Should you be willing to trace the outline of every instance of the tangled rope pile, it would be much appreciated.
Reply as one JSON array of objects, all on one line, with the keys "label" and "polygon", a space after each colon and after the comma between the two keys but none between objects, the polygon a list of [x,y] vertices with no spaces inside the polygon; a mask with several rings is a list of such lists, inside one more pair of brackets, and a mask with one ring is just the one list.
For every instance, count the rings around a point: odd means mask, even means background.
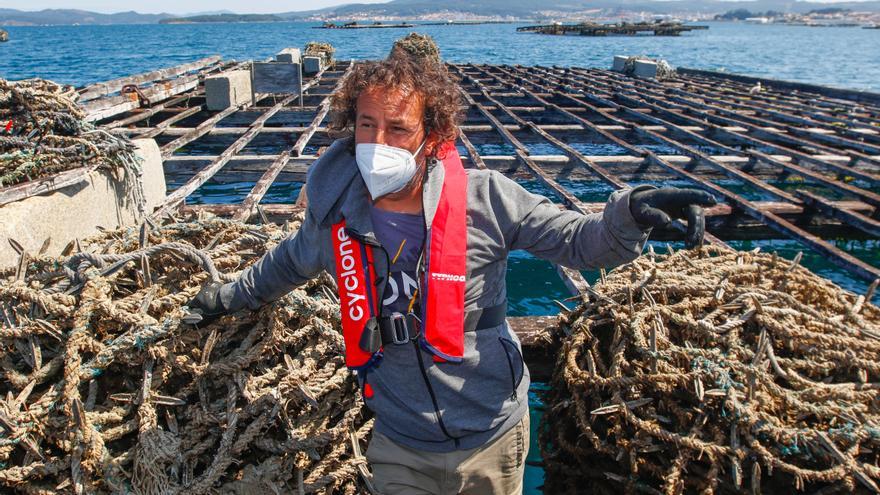
[{"label": "tangled rope pile", "polygon": [[304,55],[322,57],[325,65],[331,65],[333,62],[333,57],[335,50],[330,43],[311,41],[305,45]]},{"label": "tangled rope pile", "polygon": [[0,358],[4,378],[0,386],[0,490],[39,494],[70,493],[202,494],[359,493],[371,488],[365,459],[360,452],[373,425],[343,359],[338,307],[330,278],[312,282],[255,312],[243,311],[207,323],[184,306],[209,278],[229,279],[289,233],[288,228],[260,227],[216,219],[110,232],[86,242],[83,251],[63,259],[23,257],[17,269],[0,270],[0,337],[4,350]]},{"label": "tangled rope pile", "polygon": [[140,164],[134,153],[134,146],[127,140],[110,134],[85,121],[85,115],[76,103],[77,94],[73,87],[60,85],[50,81],[35,79],[12,82],[0,78],[0,187],[7,186],[47,176],[70,169],[92,165],[114,170],[122,166],[133,178],[140,175]]},{"label": "tangled rope pile", "polygon": [[562,329],[569,329],[554,377],[541,430],[548,493],[579,493],[586,486],[599,493],[708,493],[721,492],[782,493],[791,489],[831,492],[873,492],[880,478],[880,310],[861,297],[850,294],[794,263],[772,255],[707,248],[696,251],[644,256],[607,276],[596,287],[593,299],[560,319]]},{"label": "tangled rope pile", "polygon": [[657,63],[657,68],[655,78],[658,80],[665,80],[674,79],[677,75],[675,69],[666,61],[662,59],[653,59],[643,56],[629,56],[624,63],[623,73],[632,77],[635,73],[635,62],[641,60],[645,60]]},{"label": "tangled rope pile", "polygon": [[404,54],[419,59],[426,59],[440,64],[440,52],[439,48],[431,36],[412,32],[405,37],[397,40],[393,45],[389,56],[393,56],[397,53]]}]

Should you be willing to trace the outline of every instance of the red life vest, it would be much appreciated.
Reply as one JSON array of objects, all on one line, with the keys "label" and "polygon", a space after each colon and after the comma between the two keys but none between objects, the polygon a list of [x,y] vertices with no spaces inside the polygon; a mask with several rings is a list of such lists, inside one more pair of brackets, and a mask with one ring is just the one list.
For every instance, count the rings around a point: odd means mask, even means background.
[{"label": "red life vest", "polygon": [[[442,159],[445,175],[438,206],[428,236],[426,254],[427,269],[424,278],[420,280],[420,293],[422,297],[422,321],[420,337],[422,346],[433,354],[435,361],[461,362],[464,351],[464,298],[466,271],[467,226],[466,221],[467,193],[467,176],[453,142],[448,142],[441,146],[437,157]],[[347,367],[354,369],[368,368],[381,357],[381,350],[374,352],[365,351],[360,346],[362,335],[371,317],[376,316],[381,299],[376,293],[375,272],[371,248],[347,235],[344,219],[332,227],[332,234]]]}]

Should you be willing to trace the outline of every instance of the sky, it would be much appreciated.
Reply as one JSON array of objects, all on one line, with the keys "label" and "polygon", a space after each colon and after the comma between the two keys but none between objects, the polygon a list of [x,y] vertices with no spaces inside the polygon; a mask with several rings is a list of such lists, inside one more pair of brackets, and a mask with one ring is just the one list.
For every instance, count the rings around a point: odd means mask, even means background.
[{"label": "sky", "polygon": [[[227,10],[238,13],[274,13],[320,9],[326,7],[354,3],[384,3],[390,0],[289,0],[280,2],[276,0],[250,0],[244,4],[238,0],[154,0],[137,4],[122,4],[117,0],[0,0],[0,8],[8,8],[31,11],[46,9],[77,9],[103,13],[113,13],[123,11],[134,10],[140,13],[168,13],[181,15],[202,12]],[[812,0],[824,3],[833,3],[839,0]]]}]

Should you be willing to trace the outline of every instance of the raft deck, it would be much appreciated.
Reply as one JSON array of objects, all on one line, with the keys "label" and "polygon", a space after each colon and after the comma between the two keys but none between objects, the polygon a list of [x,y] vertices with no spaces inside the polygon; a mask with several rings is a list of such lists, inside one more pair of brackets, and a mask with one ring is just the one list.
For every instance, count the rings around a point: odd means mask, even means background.
[{"label": "raft deck", "polygon": [[652,34],[656,36],[678,36],[683,33],[698,30],[707,30],[709,26],[699,25],[686,25],[674,22],[665,22],[651,23],[647,22],[633,23],[622,23],[608,24],[587,22],[576,24],[558,24],[526,26],[517,28],[517,32],[528,32],[541,34],[558,35],[601,36],[615,35],[620,36],[632,36],[646,34]]},{"label": "raft deck", "polygon": [[313,29],[359,29],[382,28],[408,28],[415,27],[415,24],[405,23],[393,23],[387,24],[380,22],[376,22],[367,24],[355,22],[351,22],[342,24],[337,24],[330,22],[332,23],[327,23],[321,26],[313,26]]},{"label": "raft deck", "polygon": [[[786,238],[799,241],[867,283],[880,278],[880,269],[836,247],[826,238],[880,239],[880,95],[761,79],[763,91],[752,90],[757,79],[686,69],[674,80],[637,79],[603,69],[452,64],[449,69],[460,77],[467,115],[457,144],[465,167],[493,169],[540,188],[562,207],[585,213],[601,211],[610,191],[639,183],[684,185],[710,191],[720,203],[707,211],[707,241],[719,244],[732,239]],[[303,194],[283,205],[262,200],[273,183],[305,181],[308,167],[333,140],[326,127],[330,96],[352,65],[341,61],[313,76],[305,85],[301,102],[298,95],[258,95],[257,102],[212,113],[206,110],[202,77],[227,68],[244,66],[212,58],[151,74],[133,77],[146,97],[119,103],[119,96],[107,96],[128,82],[124,80],[87,87],[80,92],[94,99],[85,104],[108,131],[129,136],[154,138],[160,143],[167,183],[179,184],[152,215],[158,217],[203,211],[240,220],[282,222],[305,207]],[[542,343],[547,319],[512,319],[526,345],[527,358],[539,379],[553,362]],[[220,184],[250,182],[249,192],[236,204],[186,204],[186,199],[206,183]],[[579,271],[555,267],[573,295],[589,292],[589,286]],[[658,228],[651,239],[680,238],[680,233]]]}]

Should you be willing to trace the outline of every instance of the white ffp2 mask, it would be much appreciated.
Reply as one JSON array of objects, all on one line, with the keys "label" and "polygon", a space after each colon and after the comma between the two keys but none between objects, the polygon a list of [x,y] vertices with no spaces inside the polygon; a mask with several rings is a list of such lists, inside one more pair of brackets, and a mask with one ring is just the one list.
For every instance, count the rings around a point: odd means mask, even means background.
[{"label": "white ffp2 mask", "polygon": [[389,193],[397,192],[404,188],[413,177],[417,169],[415,157],[421,150],[425,143],[425,139],[416,151],[414,155],[407,150],[382,144],[372,143],[361,143],[356,145],[355,149],[356,161],[362,177],[371,195],[374,200]]}]

